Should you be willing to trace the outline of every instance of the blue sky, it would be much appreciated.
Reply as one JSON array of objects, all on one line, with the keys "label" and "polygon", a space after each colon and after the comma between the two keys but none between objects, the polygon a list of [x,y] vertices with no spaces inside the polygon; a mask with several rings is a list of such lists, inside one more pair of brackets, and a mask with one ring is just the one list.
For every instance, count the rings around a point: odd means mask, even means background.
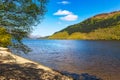
[{"label": "blue sky", "polygon": [[32,35],[37,36],[46,36],[51,35],[55,32],[60,30],[70,25],[78,23],[84,20],[97,14],[110,12],[115,11],[116,11],[120,10],[120,0],[49,0],[49,2],[47,6],[47,10],[48,10],[46,14],[45,13],[45,17],[41,24],[37,25],[32,34]]}]

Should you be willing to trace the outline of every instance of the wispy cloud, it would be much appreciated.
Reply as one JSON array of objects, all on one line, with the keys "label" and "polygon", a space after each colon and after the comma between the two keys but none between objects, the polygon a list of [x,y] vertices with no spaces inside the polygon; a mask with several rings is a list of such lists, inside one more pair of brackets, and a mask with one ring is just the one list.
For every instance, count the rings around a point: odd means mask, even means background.
[{"label": "wispy cloud", "polygon": [[53,14],[54,15],[61,16],[61,15],[63,16],[59,18],[60,20],[69,21],[74,21],[78,19],[78,15],[75,15],[74,13],[67,10],[63,10],[59,9],[58,11]]},{"label": "wispy cloud", "polygon": [[62,5],[70,4],[70,2],[68,1],[60,1],[62,2],[58,2],[58,4],[64,4]]},{"label": "wispy cloud", "polygon": [[56,23],[59,24],[59,25],[63,23],[59,21],[59,22]]}]

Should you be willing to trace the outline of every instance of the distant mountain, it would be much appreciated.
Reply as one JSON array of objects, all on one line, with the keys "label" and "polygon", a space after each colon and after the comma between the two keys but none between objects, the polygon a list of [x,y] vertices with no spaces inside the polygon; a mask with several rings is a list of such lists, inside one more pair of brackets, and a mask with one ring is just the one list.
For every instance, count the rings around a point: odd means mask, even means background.
[{"label": "distant mountain", "polygon": [[46,39],[50,36],[43,36],[45,37],[40,37],[36,39]]},{"label": "distant mountain", "polygon": [[82,22],[80,22],[80,23],[69,26],[66,28],[62,30],[55,33],[48,38],[51,39],[79,39],[94,40],[120,40],[120,11],[114,11],[116,12],[107,13],[99,14],[90,18],[87,19]]},{"label": "distant mountain", "polygon": [[27,38],[33,39],[37,39],[41,37],[40,35],[36,35],[30,34],[30,36],[29,34]]}]

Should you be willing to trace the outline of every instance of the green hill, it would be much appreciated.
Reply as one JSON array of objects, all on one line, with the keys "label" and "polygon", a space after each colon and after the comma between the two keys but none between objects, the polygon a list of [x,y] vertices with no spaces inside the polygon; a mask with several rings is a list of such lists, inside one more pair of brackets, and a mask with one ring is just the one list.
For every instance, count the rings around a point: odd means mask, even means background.
[{"label": "green hill", "polygon": [[80,23],[69,26],[66,28],[60,31],[55,33],[51,36],[50,35],[49,39],[78,39],[93,40],[120,40],[120,11],[114,11],[116,12],[107,13],[99,14],[90,18],[87,19],[82,22],[80,22]]}]

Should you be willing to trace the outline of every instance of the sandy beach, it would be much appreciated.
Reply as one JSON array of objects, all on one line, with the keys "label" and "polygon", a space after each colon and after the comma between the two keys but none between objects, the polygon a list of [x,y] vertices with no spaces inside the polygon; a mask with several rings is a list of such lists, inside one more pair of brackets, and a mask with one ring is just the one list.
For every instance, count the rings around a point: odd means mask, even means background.
[{"label": "sandy beach", "polygon": [[[68,76],[63,75],[60,73],[51,69],[51,68],[45,66],[36,62],[23,58],[10,52],[9,49],[0,47],[0,58],[1,56],[0,61],[0,80],[23,80],[23,77],[26,80],[74,80],[70,77],[66,77]],[[36,78],[36,74],[38,75]],[[21,73],[22,75],[20,75]],[[22,78],[20,77],[22,76]]]},{"label": "sandy beach", "polygon": [[14,54],[10,52],[11,51],[7,48],[4,48],[0,47],[0,80],[102,80],[102,79],[95,77],[97,76],[90,75],[86,73],[87,74],[73,74],[75,73],[71,74],[73,73],[60,72],[52,69],[39,63],[29,60]]}]

